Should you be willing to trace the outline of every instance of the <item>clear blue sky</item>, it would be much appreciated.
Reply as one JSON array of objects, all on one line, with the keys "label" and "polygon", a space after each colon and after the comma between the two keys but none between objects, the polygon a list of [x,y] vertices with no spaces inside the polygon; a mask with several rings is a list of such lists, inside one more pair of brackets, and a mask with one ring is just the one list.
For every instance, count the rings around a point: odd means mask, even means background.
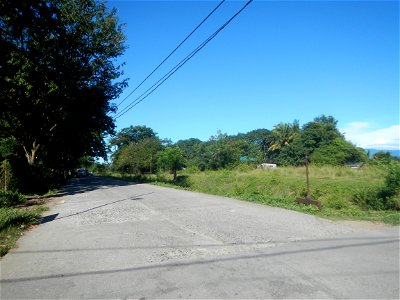
[{"label": "clear blue sky", "polygon": [[[144,101],[116,121],[117,130],[133,125],[145,125],[154,129],[161,138],[171,138],[174,142],[193,137],[206,140],[218,130],[230,134],[244,133],[259,128],[272,129],[277,123],[298,120],[301,125],[322,114],[334,116],[338,121],[338,126],[350,141],[365,148],[399,149],[399,1],[255,1],[200,52]],[[117,8],[120,21],[124,23],[128,49],[120,61],[126,62],[124,77],[130,78],[128,87],[116,102],[120,102],[179,44],[218,3],[214,1],[130,1],[108,1],[108,6]],[[121,108],[136,98],[162,76],[236,12],[246,2],[240,1],[227,1],[217,11],[144,85],[125,101]]]}]

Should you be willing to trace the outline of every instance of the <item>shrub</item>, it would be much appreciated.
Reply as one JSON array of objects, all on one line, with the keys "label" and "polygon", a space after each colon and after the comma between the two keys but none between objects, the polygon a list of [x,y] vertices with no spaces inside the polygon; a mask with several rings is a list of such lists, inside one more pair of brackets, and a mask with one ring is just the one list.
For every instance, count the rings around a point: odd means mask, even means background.
[{"label": "shrub", "polygon": [[389,209],[396,210],[400,210],[400,193],[397,193],[397,194],[391,197],[387,198],[386,203],[386,207]]},{"label": "shrub", "polygon": [[378,191],[375,189],[367,189],[363,189],[356,192],[355,193],[352,198],[353,203],[357,205],[362,208],[367,209],[369,208],[380,209],[382,208],[382,204],[380,200],[378,199],[377,195]]},{"label": "shrub", "polygon": [[26,199],[25,198],[23,195],[17,192],[9,191],[4,191],[0,190],[0,207],[9,207],[15,205],[24,203]]},{"label": "shrub", "polygon": [[400,163],[394,162],[387,166],[388,170],[385,179],[385,184],[383,187],[376,189],[366,189],[358,191],[354,194],[352,199],[354,203],[361,207],[365,209],[386,210],[400,210]]},{"label": "shrub", "polygon": [[388,166],[388,172],[385,178],[385,181],[386,187],[383,192],[382,196],[385,197],[390,197],[394,195],[400,191],[400,163],[394,162]]},{"label": "shrub", "polygon": [[349,207],[349,202],[344,199],[339,197],[335,197],[333,194],[330,198],[329,196],[328,199],[326,201],[326,207],[338,210],[344,209]]}]

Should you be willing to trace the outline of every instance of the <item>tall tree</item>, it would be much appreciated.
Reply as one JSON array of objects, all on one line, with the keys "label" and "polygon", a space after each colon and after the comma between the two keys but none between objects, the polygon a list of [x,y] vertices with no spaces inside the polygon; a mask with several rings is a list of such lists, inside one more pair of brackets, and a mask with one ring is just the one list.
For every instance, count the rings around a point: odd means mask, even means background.
[{"label": "tall tree", "polygon": [[112,146],[116,146],[119,148],[126,146],[130,144],[136,144],[146,139],[152,138],[156,138],[157,134],[151,128],[144,126],[129,126],[131,127],[124,128],[115,135],[110,141],[110,145]]},{"label": "tall tree", "polygon": [[128,173],[136,175],[140,175],[146,172],[152,172],[156,170],[157,166],[157,153],[162,150],[162,146],[161,141],[157,138],[146,138],[134,144],[130,144],[119,149],[114,157],[113,162],[113,168],[122,173]]},{"label": "tall tree", "polygon": [[320,147],[321,145],[326,144],[334,143],[336,138],[344,139],[344,137],[337,128],[337,121],[334,117],[322,115],[317,117],[312,121],[305,124],[302,128],[302,138],[304,146],[309,154],[310,154],[316,149]]},{"label": "tall tree", "polygon": [[367,160],[366,153],[349,142],[342,138],[337,137],[333,141],[322,143],[318,148],[314,150],[311,156],[311,162],[315,164],[326,165],[344,165],[349,163],[362,162]]},{"label": "tall tree", "polygon": [[258,160],[265,160],[267,153],[268,149],[272,142],[272,135],[270,130],[266,129],[256,129],[244,134],[239,134],[233,138],[243,141],[247,144],[247,148],[244,155],[254,158],[258,158]]},{"label": "tall tree", "polygon": [[203,142],[200,140],[196,138],[192,138],[184,140],[179,140],[175,145],[180,148],[183,152],[185,160],[186,165],[188,166],[192,166],[196,165],[196,162],[197,158],[200,154],[198,153],[200,148],[200,146]]},{"label": "tall tree", "polygon": [[121,66],[115,64],[115,59],[123,53],[125,37],[114,10],[108,10],[104,3],[92,0],[1,0],[0,8],[0,138],[13,137],[23,151],[29,165],[35,165],[39,159],[40,164],[49,168],[70,168],[76,164],[81,156],[106,156],[104,135],[114,133],[113,119],[107,114],[113,111],[110,101],[118,96],[126,85],[126,81],[116,81],[122,74]]}]

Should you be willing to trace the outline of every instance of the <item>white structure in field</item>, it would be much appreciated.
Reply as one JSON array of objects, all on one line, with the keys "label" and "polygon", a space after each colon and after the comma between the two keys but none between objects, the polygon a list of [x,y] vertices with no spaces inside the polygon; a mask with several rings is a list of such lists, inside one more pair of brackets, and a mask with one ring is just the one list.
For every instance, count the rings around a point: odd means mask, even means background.
[{"label": "white structure in field", "polygon": [[273,168],[271,169],[277,168],[277,165],[276,164],[268,163],[263,163],[259,165],[258,164],[258,168],[265,169],[269,169]]}]

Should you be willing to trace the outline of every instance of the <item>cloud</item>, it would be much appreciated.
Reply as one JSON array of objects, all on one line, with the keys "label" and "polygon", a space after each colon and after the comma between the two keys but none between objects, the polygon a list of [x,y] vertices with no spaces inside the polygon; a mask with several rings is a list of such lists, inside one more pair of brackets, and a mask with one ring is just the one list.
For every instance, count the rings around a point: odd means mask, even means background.
[{"label": "cloud", "polygon": [[400,125],[394,125],[386,128],[382,128],[378,129],[372,127],[369,123],[365,122],[354,122],[350,123],[344,128],[338,129],[343,133],[347,139],[359,147],[365,148],[385,150],[399,150],[400,148],[399,140],[400,132]]}]

